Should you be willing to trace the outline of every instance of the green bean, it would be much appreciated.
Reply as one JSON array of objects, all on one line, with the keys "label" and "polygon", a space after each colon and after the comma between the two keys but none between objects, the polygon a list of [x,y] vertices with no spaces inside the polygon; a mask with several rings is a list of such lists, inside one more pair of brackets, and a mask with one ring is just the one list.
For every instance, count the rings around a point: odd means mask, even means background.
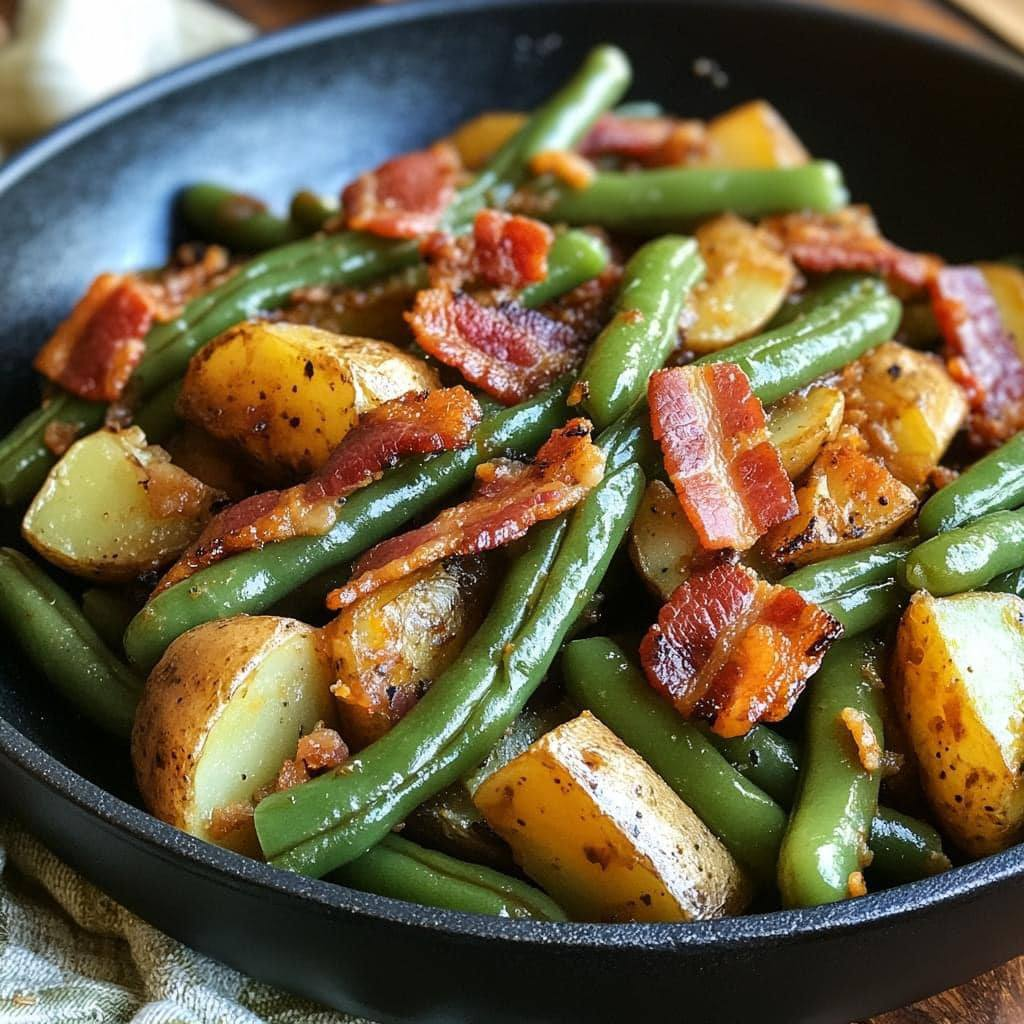
[{"label": "green bean", "polygon": [[779,847],[787,818],[778,804],[739,773],[721,754],[697,726],[683,720],[671,705],[657,695],[615,642],[601,637],[569,642],[562,655],[562,667],[567,691],[582,707],[590,710],[621,739],[636,751],[701,819],[761,885],[773,884]]},{"label": "green bean", "polygon": [[153,598],[132,622],[125,636],[125,649],[131,662],[149,671],[171,641],[200,623],[245,612],[254,613],[265,611],[305,581],[353,558],[471,480],[478,464],[511,451],[535,450],[563,420],[567,381],[520,405],[487,417],[476,431],[473,446],[435,456],[407,460],[387,473],[380,480],[354,493],[344,502],[332,528],[324,535],[287,540],[233,556],[199,571]]},{"label": "green bean", "polygon": [[[873,853],[871,874],[889,884],[899,884],[927,877],[948,867],[949,862],[942,850],[941,839],[933,828],[924,822],[881,805],[872,821],[869,844]],[[791,808],[799,785],[800,770],[798,749],[792,741],[763,725],[755,725],[746,736],[726,739],[707,730],[708,738],[734,767],[786,809]]]},{"label": "green bean", "polygon": [[418,804],[444,788],[482,760],[518,714],[547,671],[569,627],[598,586],[640,500],[645,478],[636,465],[607,476],[567,518],[534,529],[526,552],[515,561],[487,618],[464,650],[409,713],[391,731],[337,771],[260,802],[255,813],[257,831],[265,854],[275,865],[318,876],[356,857],[381,839]]},{"label": "green bean", "polygon": [[903,581],[911,590],[926,590],[935,596],[945,596],[983,587],[999,575],[1024,565],[1024,510],[992,512],[967,525],[942,533],[919,544],[908,554],[903,570]]},{"label": "green bean", "polygon": [[563,921],[566,915],[547,895],[533,886],[487,867],[467,863],[440,852],[427,849],[396,835],[388,835],[374,848],[333,872],[333,881],[364,891],[429,906],[503,917]]},{"label": "green bean", "polygon": [[870,845],[873,855],[870,868],[871,875],[890,885],[912,882],[941,872],[952,867],[949,858],[943,853],[941,838],[933,827],[917,819],[888,808],[880,807],[872,823]]},{"label": "green bean", "polygon": [[999,575],[992,579],[983,589],[988,591],[1014,594],[1020,597],[1024,597],[1024,566]]},{"label": "green bean", "polygon": [[[248,262],[227,281],[189,303],[179,318],[152,328],[146,339],[146,351],[129,387],[142,401],[183,374],[192,355],[226,328],[265,309],[282,304],[297,288],[320,284],[359,284],[413,264],[419,259],[417,241],[397,242],[349,232],[298,241],[263,253]],[[621,51],[608,46],[596,48],[565,87],[545,103],[470,185],[463,189],[447,212],[446,223],[454,230],[463,227],[485,203],[520,184],[532,156],[541,150],[571,147],[602,111],[616,102],[628,86],[631,69]],[[0,444],[0,497],[8,506],[28,499],[40,486],[55,458],[43,442],[47,426],[53,422],[67,423],[80,432],[101,426],[105,406],[62,393],[42,408],[30,413]]]},{"label": "green bean", "polygon": [[1019,508],[1024,502],[1024,432],[1020,432],[996,450],[974,463],[962,473],[960,477],[943,487],[924,503],[919,515],[918,528],[923,539],[964,525],[988,513]]},{"label": "green bean", "polygon": [[10,548],[0,548],[0,615],[10,636],[21,646],[35,667],[76,707],[96,724],[118,737],[127,737],[130,733],[142,682],[110,652],[70,596],[24,555]]},{"label": "green bean", "polygon": [[129,623],[139,609],[141,601],[135,600],[124,591],[93,587],[84,591],[81,600],[82,613],[108,647],[116,653],[122,650],[124,633]]},{"label": "green bean", "polygon": [[208,183],[197,183],[185,189],[180,198],[180,209],[186,223],[202,240],[220,243],[236,250],[259,251],[281,246],[302,236],[303,232],[295,223],[270,213],[262,201],[219,185]]},{"label": "green bean", "polygon": [[537,308],[569,291],[579,285],[599,275],[607,267],[609,256],[606,245],[596,236],[580,230],[570,230],[559,235],[552,244],[548,257],[548,273],[544,280],[525,288],[518,297],[519,303],[530,308]]},{"label": "green bean", "polygon": [[623,415],[645,393],[649,376],[660,367],[677,343],[679,318],[689,292],[705,271],[695,240],[677,236],[664,236],[641,247],[627,263],[611,319],[594,343],[580,372],[583,409],[599,428],[604,428]]},{"label": "green bean", "polygon": [[638,100],[625,102],[616,107],[613,112],[616,116],[626,118],[656,118],[663,115],[664,109],[658,102]]},{"label": "green bean", "polygon": [[884,543],[853,553],[833,558],[799,569],[779,582],[796,590],[806,599],[822,606],[844,626],[844,636],[858,635],[889,619],[899,610],[905,598],[897,582],[897,577],[909,553],[917,543],[914,539]]},{"label": "green bean", "polygon": [[289,209],[290,219],[307,233],[314,233],[321,230],[329,219],[338,215],[340,208],[339,203],[335,200],[326,198],[309,190],[301,190],[292,197]]},{"label": "green bean", "polygon": [[820,376],[843,367],[871,348],[891,338],[900,317],[900,303],[889,294],[883,283],[872,277],[848,280],[831,301],[812,309],[789,324],[701,357],[697,364],[728,362],[737,363],[750,379],[752,388],[764,404],[770,404]]},{"label": "green bean", "polygon": [[846,899],[850,894],[851,878],[865,866],[868,859],[868,835],[877,809],[881,770],[869,772],[862,766],[857,746],[840,714],[848,707],[863,715],[881,745],[883,739],[879,692],[880,647],[869,640],[858,638],[838,641],[827,653],[820,669],[809,685],[804,762],[799,789],[780,852],[778,882],[785,906],[802,908]]},{"label": "green bean", "polygon": [[178,379],[163,387],[150,399],[142,405],[133,417],[133,425],[140,427],[146,436],[147,443],[161,443],[173,433],[179,422],[176,410],[176,403],[182,387],[182,381]]},{"label": "green bean", "polygon": [[755,724],[745,736],[723,738],[709,729],[704,730],[708,740],[742,775],[786,809],[792,806],[799,780],[799,759],[796,745],[770,728]]},{"label": "green bean", "polygon": [[795,299],[785,301],[766,328],[771,331],[791,323],[819,307],[835,300],[864,279],[864,275],[850,272],[838,272],[827,275],[813,287]]},{"label": "green bean", "polygon": [[484,205],[501,206],[511,193],[525,179],[531,159],[542,151],[571,149],[584,135],[597,117],[618,102],[628,88],[631,78],[631,69],[625,54],[617,47],[600,45],[591,50],[580,69],[572,79],[538,109],[520,130],[500,148],[488,165],[460,195],[447,211],[446,220],[449,224],[463,223]]},{"label": "green bean", "polygon": [[649,233],[684,229],[699,219],[727,211],[749,218],[795,210],[833,211],[846,204],[847,194],[839,169],[832,163],[818,160],[799,167],[771,169],[666,168],[654,170],[598,173],[587,187],[578,189],[556,182],[539,195],[540,215],[551,221],[573,224],[600,224],[608,229]]}]

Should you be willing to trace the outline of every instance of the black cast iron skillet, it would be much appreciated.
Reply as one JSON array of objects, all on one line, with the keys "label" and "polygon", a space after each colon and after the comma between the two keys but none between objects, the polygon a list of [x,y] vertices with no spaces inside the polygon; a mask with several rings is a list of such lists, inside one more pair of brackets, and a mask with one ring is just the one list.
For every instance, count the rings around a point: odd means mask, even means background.
[{"label": "black cast iron skillet", "polygon": [[[0,170],[0,407],[4,429],[36,401],[29,357],[98,270],[160,264],[168,248],[174,192],[195,179],[225,180],[282,201],[294,185],[334,189],[354,172],[441,134],[473,112],[488,108],[529,108],[559,83],[594,42],[615,40],[629,52],[637,70],[633,94],[699,117],[762,94],[777,104],[815,153],[841,162],[855,197],[872,202],[890,237],[955,258],[996,256],[1024,247],[1022,207],[1024,73],[1017,67],[870,21],[805,7],[725,0],[524,3],[434,2],[376,10],[304,26],[185,68],[125,95],[65,126]],[[124,752],[97,734],[25,667],[8,640],[0,653],[0,797],[58,854],[127,906],[184,942],[269,982],[377,1020],[598,1021],[609,1020],[846,1021],[930,994],[1024,951],[1024,847],[963,867],[929,881],[815,911],[778,913],[686,926],[607,926],[513,922],[421,908],[286,874],[199,842],[138,811]],[[724,89],[692,71],[696,57],[714,58],[729,77]]]}]

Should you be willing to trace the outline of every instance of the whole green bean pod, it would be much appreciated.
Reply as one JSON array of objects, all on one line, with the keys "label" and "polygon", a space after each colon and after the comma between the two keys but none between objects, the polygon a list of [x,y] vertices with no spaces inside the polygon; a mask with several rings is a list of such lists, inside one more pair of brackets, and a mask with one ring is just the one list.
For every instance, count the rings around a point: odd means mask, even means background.
[{"label": "whole green bean pod", "polygon": [[1001,574],[992,579],[983,589],[990,591],[1015,594],[1020,597],[1024,597],[1024,566]]},{"label": "whole green bean pod", "polygon": [[919,514],[918,529],[923,539],[964,525],[991,512],[1016,509],[1024,504],[1024,432],[1021,432],[992,452],[972,464],[955,480],[943,487],[925,502]]},{"label": "whole green bean pod", "polygon": [[889,619],[899,610],[906,596],[896,581],[908,554],[916,544],[915,539],[883,543],[860,551],[826,560],[800,569],[783,578],[780,583],[798,591],[806,599],[822,606],[844,626],[844,636],[858,635]]},{"label": "whole green bean pod", "polygon": [[856,742],[841,717],[846,708],[860,714],[873,731],[880,745],[883,739],[878,688],[880,649],[874,642],[859,638],[838,641],[826,654],[821,667],[808,688],[805,750],[800,785],[780,852],[778,882],[785,906],[803,907],[844,900],[851,894],[851,883],[868,863],[868,835],[877,809],[881,770],[867,771],[861,763]]},{"label": "whole green bean pod", "polygon": [[266,610],[305,581],[360,554],[422,512],[470,482],[477,465],[511,451],[535,450],[563,420],[567,380],[529,401],[486,418],[476,430],[472,446],[434,456],[406,460],[376,482],[352,494],[341,507],[333,527],[325,534],[268,544],[261,549],[241,553],[203,569],[153,598],[132,621],[125,635],[125,650],[131,662],[149,671],[173,639],[200,623],[245,612],[256,613]]},{"label": "whole green bean pod", "polygon": [[612,230],[652,233],[684,229],[699,219],[728,211],[747,218],[797,210],[832,211],[846,204],[848,198],[839,167],[828,161],[816,161],[798,167],[765,169],[731,169],[692,167],[599,173],[581,190],[559,183],[553,184],[538,197],[539,215],[554,222],[574,224],[599,224]]},{"label": "whole green bean pod", "polygon": [[683,720],[670,704],[658,696],[618,645],[607,638],[590,638],[571,642],[565,647],[561,663],[567,691],[582,708],[588,709],[643,758],[715,834],[760,885],[773,885],[778,852],[786,822],[785,811],[770,797],[742,776],[721,754],[697,726]]},{"label": "whole green bean pod", "polygon": [[627,263],[610,321],[592,345],[579,376],[583,410],[601,430],[627,412],[646,392],[648,377],[661,366],[677,343],[679,319],[689,291],[703,277],[704,267],[695,240],[670,234],[642,246]]},{"label": "whole green bean pod", "polygon": [[720,736],[709,729],[703,729],[707,739],[741,774],[787,810],[792,806],[799,780],[799,755],[796,744],[765,725],[754,725],[746,735],[728,738]]},{"label": "whole green bean pod", "polygon": [[314,233],[321,230],[328,220],[340,213],[340,206],[337,200],[325,197],[309,190],[299,190],[291,199],[289,209],[290,219],[302,229],[304,233]]},{"label": "whole green bean pod", "polygon": [[[360,233],[349,232],[301,240],[259,254],[222,284],[190,302],[175,320],[155,326],[146,337],[146,352],[131,381],[131,392],[143,400],[182,375],[193,353],[228,327],[261,311],[282,304],[297,288],[321,284],[360,284],[411,265],[420,258],[417,241],[391,241]],[[464,227],[483,205],[520,184],[533,154],[548,149],[566,148],[577,141],[601,112],[616,103],[629,85],[630,65],[620,50],[603,45],[593,50],[575,76],[537,111],[473,181],[463,189],[446,213],[446,223],[454,230]],[[30,413],[0,443],[0,499],[9,506],[29,498],[40,486],[55,458],[43,441],[47,426],[53,422],[67,423],[80,432],[98,428],[103,420],[105,406],[62,393],[42,408]]]},{"label": "whole green bean pod", "polygon": [[23,554],[9,548],[0,548],[0,614],[8,633],[26,653],[33,664],[66,698],[97,725],[117,736],[126,738],[130,733],[142,682],[106,648],[99,636],[69,595]]},{"label": "whole green bean pod", "polygon": [[927,591],[936,596],[950,595],[983,587],[999,575],[1024,565],[1024,510],[992,512],[967,525],[942,533],[919,544],[908,554],[903,571],[903,580],[910,589]]},{"label": "whole green bean pod", "polygon": [[607,247],[601,239],[585,231],[571,230],[558,235],[551,246],[548,256],[548,272],[544,280],[528,286],[519,295],[518,302],[529,308],[537,308],[555,299],[579,285],[599,275],[606,268],[609,258]]},{"label": "whole green bean pod", "polygon": [[197,183],[186,188],[180,196],[180,209],[186,224],[203,240],[222,244],[236,250],[259,251],[283,245],[302,236],[304,232],[293,222],[270,213],[262,201],[220,185],[209,183]]},{"label": "whole green bean pod", "polygon": [[160,443],[173,433],[179,422],[176,410],[176,403],[182,387],[182,380],[175,380],[158,391],[138,409],[133,418],[133,425],[140,427],[145,434],[148,443]]},{"label": "whole green bean pod", "polygon": [[752,389],[765,405],[774,402],[822,375],[836,370],[858,358],[866,351],[891,338],[899,321],[901,307],[899,301],[889,294],[883,283],[872,277],[848,280],[831,301],[815,307],[791,323],[701,357],[697,364],[729,362],[738,364],[750,378]]},{"label": "whole green bean pod", "polygon": [[429,906],[503,917],[563,921],[566,915],[547,895],[535,887],[490,868],[465,862],[391,834],[384,837],[378,845],[335,871],[331,880],[364,891]]},{"label": "whole green bean pod", "polygon": [[125,591],[94,587],[84,590],[81,599],[81,612],[112,652],[120,652],[123,648],[123,635],[129,623],[139,609],[141,601],[136,600]]},{"label": "whole green bean pod", "polygon": [[864,279],[864,275],[852,272],[835,272],[827,275],[798,297],[785,301],[767,326],[767,330],[772,331],[795,321],[817,308],[834,300]]},{"label": "whole green bean pod", "polygon": [[872,823],[870,841],[873,856],[869,873],[890,885],[902,884],[919,880],[949,869],[951,864],[942,847],[941,837],[933,827],[922,821],[889,808],[880,807]]},{"label": "whole green bean pod", "polygon": [[527,552],[516,560],[487,618],[459,657],[434,683],[426,695],[391,731],[337,771],[260,802],[255,812],[256,828],[265,854],[275,865],[318,876],[356,857],[381,839],[418,804],[444,788],[482,760],[518,714],[549,668],[565,635],[596,589],[636,510],[644,483],[642,471],[632,465],[606,477],[569,516],[567,527],[560,519],[533,530]]}]

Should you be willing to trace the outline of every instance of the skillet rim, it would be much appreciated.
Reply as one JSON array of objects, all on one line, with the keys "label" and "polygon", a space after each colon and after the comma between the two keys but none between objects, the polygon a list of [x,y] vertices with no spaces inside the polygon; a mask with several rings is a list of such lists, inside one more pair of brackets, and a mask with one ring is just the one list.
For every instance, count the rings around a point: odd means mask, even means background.
[{"label": "skillet rim", "polygon": [[[121,836],[123,841],[148,847],[147,853],[224,887],[239,890],[256,886],[279,901],[298,899],[321,915],[349,914],[453,936],[563,948],[731,951],[755,949],[767,941],[810,941],[825,935],[833,936],[966,903],[1009,882],[1024,879],[1024,844],[925,880],[835,904],[800,910],[783,910],[687,924],[630,924],[560,923],[505,919],[421,906],[294,874],[206,843],[164,823],[77,774],[0,717],[0,756]],[[545,0],[420,0],[414,3],[342,12],[265,35],[166,72],[81,113],[15,155],[0,168],[0,196],[37,167],[101,127],[152,102],[227,71],[297,49],[378,27],[431,20],[452,13],[507,10],[545,6]],[[1024,61],[1011,53],[988,52],[859,12],[813,6],[799,0],[715,0],[738,13],[770,7],[791,19],[817,19],[850,27],[862,33],[901,38],[908,45],[937,50],[955,62],[997,73],[1018,87],[1024,86]],[[632,0],[637,6],[700,6],[708,0]],[[583,6],[596,0],[558,0],[561,6]]]}]

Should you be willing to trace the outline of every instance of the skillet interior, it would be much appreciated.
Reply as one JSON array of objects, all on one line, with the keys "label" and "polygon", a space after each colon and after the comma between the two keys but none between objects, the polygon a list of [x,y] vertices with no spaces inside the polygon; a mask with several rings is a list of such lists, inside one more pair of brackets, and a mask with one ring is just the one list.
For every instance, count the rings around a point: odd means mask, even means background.
[{"label": "skillet interior", "polygon": [[[471,4],[441,1],[316,23],[173,74],[78,120],[0,171],[0,311],[3,315],[0,390],[5,428],[35,401],[28,358],[96,271],[161,262],[171,238],[170,199],[182,185],[200,178],[230,181],[281,202],[299,184],[334,190],[355,171],[438,135],[481,108],[530,106],[557,84],[594,42],[612,39],[631,53],[637,74],[633,94],[702,117],[753,96],[768,95],[815,152],[841,162],[855,198],[870,200],[891,238],[958,258],[996,256],[1022,247],[1024,221],[1018,199],[1024,143],[1019,127],[1024,81],[1020,72],[863,20],[803,8],[734,1]],[[34,677],[9,646],[0,656],[1,790],[58,852],[168,931],[244,969],[341,1005],[385,1017],[604,1018],[683,1005],[729,1020],[749,1009],[779,1020],[850,1018],[907,1000],[963,978],[1024,948],[1015,934],[1024,857],[1015,851],[921,885],[808,914],[780,914],[696,927],[536,927],[423,910],[279,875],[176,834],[64,771],[48,755],[117,796],[134,799],[125,760]],[[695,57],[715,58],[729,76],[725,89],[692,72]],[[294,958],[280,958],[277,935],[303,933]],[[402,985],[393,984],[394,957],[403,954]],[[525,987],[513,966],[537,980]],[[764,1006],[769,984],[778,1006]]]}]

